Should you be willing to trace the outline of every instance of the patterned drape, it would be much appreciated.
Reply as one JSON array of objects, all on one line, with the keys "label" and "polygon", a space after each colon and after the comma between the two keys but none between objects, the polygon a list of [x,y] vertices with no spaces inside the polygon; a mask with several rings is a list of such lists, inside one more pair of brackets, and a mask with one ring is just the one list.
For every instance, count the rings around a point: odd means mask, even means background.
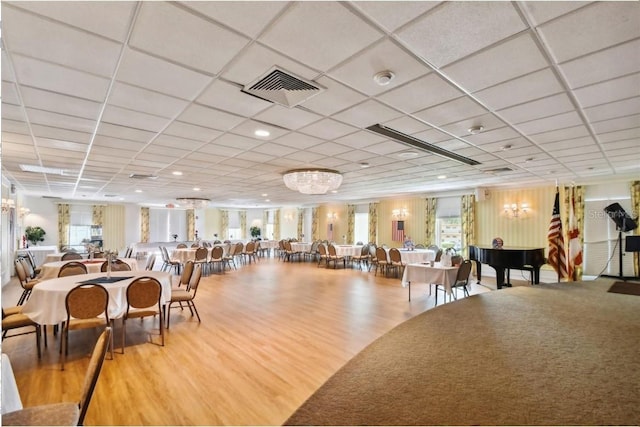
[{"label": "patterned drape", "polygon": [[146,207],[141,207],[140,213],[141,215],[141,239],[140,237],[141,242],[145,243],[149,241],[150,231],[150,208]]},{"label": "patterned drape", "polygon": [[262,238],[267,240],[271,240],[272,236],[267,236],[267,232],[268,216],[269,211],[267,210],[263,210],[262,221]]},{"label": "patterned drape", "polygon": [[229,211],[227,210],[220,210],[221,214],[221,235],[217,239],[224,240],[229,238]]},{"label": "patterned drape", "polygon": [[187,240],[195,240],[195,210],[193,209],[187,209],[186,213],[187,229]]},{"label": "patterned drape", "polygon": [[247,212],[245,211],[240,211],[238,212],[239,216],[241,233],[241,237],[239,237],[243,240],[247,238]]},{"label": "patterned drape", "polygon": [[[584,199],[585,188],[582,186],[575,186],[573,188],[575,204],[574,213],[578,229],[580,247],[584,249],[584,208],[585,204]],[[562,205],[563,230],[564,234],[565,247],[568,251],[570,239],[569,235],[570,229],[570,208],[572,187],[568,186],[565,186],[562,193],[564,201]],[[577,266],[572,279],[578,281],[582,279],[582,266]]]},{"label": "patterned drape", "polygon": [[277,209],[274,212],[274,239],[276,240],[280,240],[280,215],[280,211],[281,210]]},{"label": "patterned drape", "polygon": [[369,206],[369,243],[377,243],[377,235],[378,213],[378,203],[370,203]]},{"label": "patterned drape", "polygon": [[349,204],[347,207],[347,242],[351,243],[355,243],[355,212],[356,206]]},{"label": "patterned drape", "polygon": [[[640,214],[640,181],[633,181],[631,184],[630,195],[631,193],[631,210],[632,208],[631,217],[637,218]],[[636,277],[640,276],[640,272],[638,268],[638,265],[640,253],[634,251],[633,255],[634,259],[634,271]],[[639,233],[636,229],[635,235]]]},{"label": "patterned drape", "polygon": [[436,214],[437,198],[427,198],[425,206],[425,244],[428,246],[433,244],[437,244],[436,239]]},{"label": "patterned drape", "polygon": [[61,250],[68,245],[69,232],[70,214],[70,208],[69,204],[58,204],[58,242],[60,250]]},{"label": "patterned drape", "polygon": [[94,225],[103,226],[104,218],[105,206],[103,205],[93,205],[92,208],[92,225]]},{"label": "patterned drape", "polygon": [[304,241],[304,239],[302,235],[303,233],[304,208],[298,208],[297,211],[297,237],[300,241]]},{"label": "patterned drape", "polygon": [[471,245],[475,244],[475,194],[470,194],[468,195],[463,195],[461,201],[461,210],[462,248],[462,254],[463,258],[468,258],[469,253],[468,248]]},{"label": "patterned drape", "polygon": [[319,240],[319,236],[318,229],[319,225],[318,216],[318,208],[313,206],[312,211],[312,220],[311,229],[312,237],[311,235],[312,241],[314,241]]}]

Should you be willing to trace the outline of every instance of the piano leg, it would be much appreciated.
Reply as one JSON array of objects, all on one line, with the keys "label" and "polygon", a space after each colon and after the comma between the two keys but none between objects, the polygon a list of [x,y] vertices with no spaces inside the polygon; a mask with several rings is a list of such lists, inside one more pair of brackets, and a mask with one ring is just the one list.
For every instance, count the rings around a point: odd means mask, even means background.
[{"label": "piano leg", "polygon": [[[496,279],[497,289],[501,289],[503,286],[507,287],[511,287],[511,284],[507,282],[506,284],[505,281],[505,268],[503,267],[495,266],[491,266],[495,269],[496,273]],[[510,270],[506,269],[507,273],[507,277],[509,275],[509,271]]]},{"label": "piano leg", "polygon": [[477,261],[474,261],[476,266],[477,280],[477,284],[481,284],[481,263]]}]

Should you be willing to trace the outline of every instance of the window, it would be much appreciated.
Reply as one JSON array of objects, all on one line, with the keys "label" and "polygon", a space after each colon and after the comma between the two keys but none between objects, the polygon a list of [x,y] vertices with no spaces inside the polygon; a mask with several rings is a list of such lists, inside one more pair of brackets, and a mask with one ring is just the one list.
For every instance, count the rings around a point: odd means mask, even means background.
[{"label": "window", "polygon": [[369,216],[368,212],[362,213],[356,212],[354,222],[354,242],[360,242],[367,243],[369,240]]},{"label": "window", "polygon": [[441,248],[445,249],[448,248],[454,248],[456,252],[460,252],[462,248],[461,231],[461,217],[449,217],[447,218],[438,218],[436,222],[437,231],[436,236],[437,245]]}]

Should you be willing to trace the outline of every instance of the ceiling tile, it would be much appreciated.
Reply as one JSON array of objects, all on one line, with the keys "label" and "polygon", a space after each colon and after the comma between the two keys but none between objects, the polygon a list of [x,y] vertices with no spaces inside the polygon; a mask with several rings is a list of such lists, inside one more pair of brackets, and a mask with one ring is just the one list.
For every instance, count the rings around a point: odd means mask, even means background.
[{"label": "ceiling tile", "polygon": [[203,106],[193,104],[188,107],[185,110],[177,119],[181,121],[220,130],[228,130],[236,126],[244,120],[244,118],[239,116],[227,113],[223,111],[210,108]]},{"label": "ceiling tile", "polygon": [[585,107],[589,107],[640,95],[640,73],[636,73],[631,75],[612,80],[607,81],[578,89],[574,92],[581,106]]},{"label": "ceiling tile", "polygon": [[532,18],[532,21],[537,25],[539,25],[557,17],[561,16],[590,3],[591,2],[575,1],[555,1],[551,3],[543,3],[535,1],[520,2],[524,8]]},{"label": "ceiling tile", "polygon": [[366,97],[355,91],[325,76],[317,78],[316,82],[327,89],[303,102],[301,106],[312,111],[320,114],[329,115],[345,109],[366,99]]},{"label": "ceiling tile", "polygon": [[401,113],[382,104],[373,100],[369,100],[362,103],[340,113],[334,115],[333,118],[358,127],[365,128],[369,126],[387,121],[398,117]]},{"label": "ceiling tile", "polygon": [[166,118],[134,111],[111,105],[108,105],[105,109],[102,117],[102,121],[108,123],[136,129],[158,132],[168,124],[169,120]]},{"label": "ceiling tile", "polygon": [[391,2],[381,1],[356,1],[351,4],[363,12],[388,31],[392,32],[401,26],[414,19],[418,16],[438,6],[442,2],[430,1],[395,1]]},{"label": "ceiling tile", "polygon": [[585,109],[584,112],[588,119],[593,122],[598,122],[604,120],[640,113],[640,97],[636,97],[610,103]]},{"label": "ceiling tile", "polygon": [[188,105],[188,102],[183,100],[122,83],[116,82],[113,86],[108,99],[109,104],[128,109],[163,117],[171,118],[177,115]]},{"label": "ceiling tile", "polygon": [[571,127],[582,124],[582,121],[580,117],[575,111],[564,113],[553,116],[521,123],[516,127],[525,134],[534,134],[558,129],[562,129]]},{"label": "ceiling tile", "polygon": [[343,124],[331,119],[324,119],[320,121],[299,130],[301,132],[316,137],[328,140],[332,140],[356,131],[358,129],[348,125]]},{"label": "ceiling tile", "polygon": [[213,129],[179,121],[173,121],[163,132],[164,134],[186,138],[204,142],[209,142],[219,136],[222,132]]},{"label": "ceiling tile", "polygon": [[213,84],[206,89],[197,99],[197,103],[228,111],[243,117],[251,117],[273,105],[272,103],[248,94],[241,91],[242,87],[220,80],[216,80]]},{"label": "ceiling tile", "polygon": [[447,101],[461,96],[463,93],[436,74],[433,73],[415,80],[405,85],[380,95],[378,98],[392,106],[408,113],[412,113]]},{"label": "ceiling tile", "polygon": [[550,116],[571,111],[573,111],[574,107],[571,101],[564,92],[559,94],[504,109],[498,111],[499,115],[505,119],[508,123],[516,124],[531,120]]},{"label": "ceiling tile", "polygon": [[295,130],[319,120],[323,117],[300,108],[289,108],[278,105],[273,105],[268,109],[263,111],[255,116],[254,119],[267,123],[274,124],[288,129]]},{"label": "ceiling tile", "polygon": [[481,115],[488,113],[486,109],[471,99],[466,97],[461,97],[418,112],[413,115],[433,125],[439,126]]}]

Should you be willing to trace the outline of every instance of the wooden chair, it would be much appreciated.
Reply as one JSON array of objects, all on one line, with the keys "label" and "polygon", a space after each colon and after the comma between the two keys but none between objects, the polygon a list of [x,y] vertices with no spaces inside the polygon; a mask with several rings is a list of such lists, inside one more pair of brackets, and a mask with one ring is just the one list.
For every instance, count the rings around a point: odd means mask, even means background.
[{"label": "wooden chair", "polygon": [[362,266],[368,264],[370,257],[369,246],[370,245],[366,244],[362,246],[361,251],[359,255],[355,255],[351,257],[352,262],[355,266],[356,262],[358,266],[362,271]]},{"label": "wooden chair", "polygon": [[162,286],[158,280],[152,277],[144,276],[135,279],[127,288],[127,309],[123,317],[122,330],[122,351],[123,355],[126,342],[126,320],[133,318],[141,318],[152,316],[159,316],[159,325],[161,340],[161,345],[164,346],[164,319],[161,301]]},{"label": "wooden chair", "polygon": [[69,276],[87,274],[87,269],[86,265],[80,262],[75,261],[71,261],[71,262],[64,264],[60,269],[58,273],[58,277],[65,277]]},{"label": "wooden chair", "polygon": [[208,259],[209,253],[207,248],[203,247],[198,247],[195,252],[195,261],[194,259],[195,264],[200,265],[201,267],[206,269],[208,265]]},{"label": "wooden chair", "polygon": [[84,380],[79,402],[59,403],[42,405],[24,408],[20,410],[8,413],[2,415],[2,425],[83,425],[86,414],[102,368],[108,347],[112,339],[112,327],[107,327],[100,335],[94,347],[86,374]]},{"label": "wooden chair", "polygon": [[334,263],[334,269],[337,268],[337,264],[338,260],[343,262],[343,268],[346,268],[346,257],[337,255],[337,254],[335,246],[336,245],[330,244],[327,249],[328,253],[327,256],[327,260],[328,264],[332,262]]},{"label": "wooden chair", "polygon": [[[233,262],[233,268],[237,270],[237,266],[235,262],[235,260],[236,250],[238,246],[233,244],[229,244],[227,245],[228,249],[227,253],[223,255],[223,259],[226,264],[229,265],[229,269],[231,269]],[[224,249],[223,252],[224,253]]]},{"label": "wooden chair", "polygon": [[194,270],[195,265],[194,261],[188,260],[184,265],[177,287],[179,287],[183,286],[188,287],[189,281]]},{"label": "wooden chair", "polygon": [[[41,345],[40,338],[42,334],[41,331],[41,326],[22,313],[22,306],[16,306],[18,307],[2,308],[2,339],[33,333],[36,335],[36,341],[38,358],[41,358]],[[8,336],[8,331],[17,329],[23,331]],[[25,331],[22,328],[33,328],[33,330]],[[2,417],[2,423],[5,424],[4,415]]]},{"label": "wooden chair", "polygon": [[179,249],[183,249],[187,248],[187,245],[183,243],[181,243],[177,245],[176,248]]},{"label": "wooden chair", "polygon": [[34,277],[35,277],[40,274],[41,270],[41,268],[36,265],[35,257],[31,251],[27,251],[27,258],[35,274]]},{"label": "wooden chair", "polygon": [[66,252],[61,258],[62,261],[73,260],[79,260],[83,259],[81,254],[80,254],[76,252]]},{"label": "wooden chair", "polygon": [[[126,262],[119,259],[114,259],[116,260],[111,261],[111,271],[131,271],[131,266],[127,263]],[[101,265],[101,272],[106,272],[108,268],[108,261],[104,261]]]},{"label": "wooden chair", "polygon": [[173,304],[177,302],[182,308],[182,303],[186,303],[191,312],[192,317],[195,311],[199,323],[201,320],[199,314],[195,306],[194,300],[196,296],[197,291],[202,274],[202,268],[198,265],[194,270],[187,287],[176,289],[172,289],[172,293],[171,300],[168,305],[167,312],[167,321],[166,328],[169,329],[170,323],[170,310]]},{"label": "wooden chair", "polygon": [[224,249],[222,246],[214,246],[211,251],[211,256],[210,261],[211,271],[215,271],[217,264],[220,268],[221,273],[225,273],[226,268],[225,268]]},{"label": "wooden chair", "polygon": [[171,259],[165,246],[159,246],[163,261],[162,271],[169,269],[169,271],[173,268],[177,274],[180,274],[182,263],[178,260]]},{"label": "wooden chair", "polygon": [[320,243],[317,248],[318,248],[318,262],[317,266],[319,267],[322,262],[324,261],[325,265],[325,267],[328,267],[328,262],[329,258],[328,257],[327,248],[324,243]]},{"label": "wooden chair", "polygon": [[396,248],[391,248],[389,251],[389,261],[388,268],[396,270],[397,276],[401,277],[403,272],[406,265],[402,260],[400,251]]},{"label": "wooden chair", "polygon": [[[105,287],[96,283],[82,284],[75,287],[68,293],[65,299],[65,305],[67,313],[67,319],[63,326],[63,331],[61,341],[61,370],[64,370],[64,365],[68,350],[69,330],[77,330],[95,328],[102,326],[109,327],[110,323],[108,312],[109,295]],[[111,356],[113,359],[113,346],[111,346]]]},{"label": "wooden chair", "polygon": [[386,275],[389,262],[387,254],[387,251],[382,247],[377,247],[376,250],[376,266],[375,275],[377,275],[378,269],[380,269],[382,273]]}]

